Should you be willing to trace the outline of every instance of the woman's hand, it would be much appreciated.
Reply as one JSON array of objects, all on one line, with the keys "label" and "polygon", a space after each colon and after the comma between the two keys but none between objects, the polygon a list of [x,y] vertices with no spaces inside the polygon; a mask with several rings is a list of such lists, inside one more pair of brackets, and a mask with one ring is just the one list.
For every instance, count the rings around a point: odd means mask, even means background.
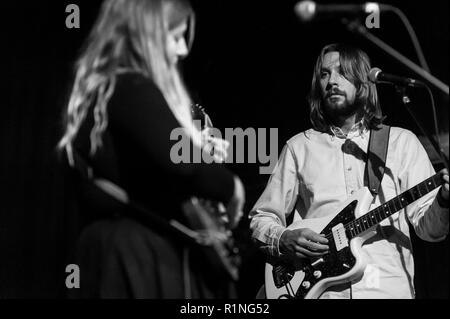
[{"label": "woman's hand", "polygon": [[227,206],[227,210],[229,219],[230,227],[235,228],[239,222],[243,215],[243,210],[245,202],[245,192],[244,187],[240,179],[235,175],[234,182],[234,192],[233,196],[229,202]]},{"label": "woman's hand", "polygon": [[219,138],[215,137],[210,133],[210,129],[208,127],[202,131],[202,142],[203,150],[209,154],[213,157],[215,162],[225,162],[228,156],[228,152],[227,151],[230,143],[226,140]]}]

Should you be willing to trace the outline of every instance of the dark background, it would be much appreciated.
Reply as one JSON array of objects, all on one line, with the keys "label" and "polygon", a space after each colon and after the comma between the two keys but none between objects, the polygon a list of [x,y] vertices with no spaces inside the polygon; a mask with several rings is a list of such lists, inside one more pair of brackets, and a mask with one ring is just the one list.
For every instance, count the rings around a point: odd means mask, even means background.
[{"label": "dark background", "polygon": [[[54,148],[61,134],[61,116],[71,76],[71,68],[79,49],[97,14],[99,1],[74,1],[4,2],[0,3],[2,55],[0,140],[0,298],[63,298],[66,292],[64,287],[65,267],[71,261],[70,253],[79,230],[79,220],[73,198],[73,190],[64,175]],[[414,77],[418,77],[368,42],[350,33],[336,19],[305,25],[296,20],[293,10],[294,1],[255,1],[198,0],[193,3],[198,17],[196,38],[192,53],[184,65],[185,77],[194,98],[204,106],[218,128],[231,127],[278,128],[279,152],[288,138],[309,127],[306,98],[316,57],[323,45],[334,42],[346,42],[359,46],[369,54],[373,64],[388,72]],[[448,84],[448,1],[428,1],[426,6],[404,1],[385,1],[403,9],[416,31],[433,74]],[[413,236],[416,266],[416,289],[418,298],[448,298],[448,239],[441,243],[424,243]],[[240,226],[239,236],[243,257],[239,290],[241,298],[252,298],[263,281],[264,257],[250,244],[248,223],[245,219]],[[381,29],[372,32],[413,60],[417,61],[413,47],[404,27],[395,15],[389,13],[381,15]],[[388,117],[387,124],[408,128],[420,136],[420,131],[399,103],[391,86],[380,86],[379,91],[384,112]],[[259,164],[235,164],[231,166],[244,180],[247,193],[247,213],[265,186],[269,175],[258,175]],[[433,88],[441,131],[448,155],[448,98]],[[428,129],[432,130],[432,115],[429,100],[424,91],[412,92],[413,106]],[[78,4],[81,11],[81,29],[67,29],[65,8],[70,3]]]}]

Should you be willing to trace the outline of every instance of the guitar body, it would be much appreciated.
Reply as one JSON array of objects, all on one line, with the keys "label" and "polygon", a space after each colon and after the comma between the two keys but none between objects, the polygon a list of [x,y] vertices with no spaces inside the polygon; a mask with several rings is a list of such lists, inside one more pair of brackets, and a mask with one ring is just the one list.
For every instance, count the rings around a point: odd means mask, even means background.
[{"label": "guitar body", "polygon": [[319,298],[324,291],[331,286],[353,281],[361,277],[364,271],[366,264],[361,255],[362,244],[375,233],[370,229],[353,238],[346,232],[344,226],[367,212],[373,200],[373,196],[365,186],[344,202],[340,209],[335,214],[322,218],[300,220],[291,224],[288,229],[308,228],[320,234],[332,234],[329,239],[329,253],[315,260],[294,261],[285,261],[278,259],[266,263],[265,274],[265,289],[267,298],[272,299],[294,298],[307,299]]},{"label": "guitar body", "polygon": [[236,282],[239,278],[239,268],[241,263],[241,259],[239,254],[239,250],[234,240],[232,232],[228,225],[228,221],[226,211],[221,206],[214,202],[193,197],[183,204],[183,210],[189,226],[198,234],[199,243],[205,258],[204,262],[209,264],[210,268],[217,276],[226,275]]}]

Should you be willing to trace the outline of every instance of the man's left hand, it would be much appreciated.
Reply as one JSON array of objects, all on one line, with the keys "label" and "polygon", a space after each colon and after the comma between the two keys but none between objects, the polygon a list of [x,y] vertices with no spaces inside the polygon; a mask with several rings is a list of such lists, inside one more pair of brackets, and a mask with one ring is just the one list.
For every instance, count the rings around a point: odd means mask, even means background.
[{"label": "man's left hand", "polygon": [[440,190],[440,195],[443,201],[444,200],[446,203],[448,208],[449,196],[449,174],[447,169],[444,169],[440,171],[440,172],[443,183],[444,182]]}]

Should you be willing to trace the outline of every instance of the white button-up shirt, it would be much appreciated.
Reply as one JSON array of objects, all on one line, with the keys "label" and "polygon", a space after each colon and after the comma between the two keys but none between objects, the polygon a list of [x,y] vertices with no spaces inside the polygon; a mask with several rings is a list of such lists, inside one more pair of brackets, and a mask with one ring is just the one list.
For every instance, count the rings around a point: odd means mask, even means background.
[{"label": "white button-up shirt", "polygon": [[[266,188],[250,213],[252,236],[266,253],[275,256],[279,256],[279,240],[286,227],[286,219],[290,214],[295,213],[294,220],[321,217],[334,213],[338,206],[356,191],[364,186],[365,159],[368,147],[369,131],[356,129],[351,131],[348,135],[322,133],[311,129],[295,136],[286,143],[275,169],[269,180]],[[407,220],[411,223],[419,237],[428,241],[442,241],[448,233],[449,225],[448,209],[442,208],[435,198],[438,190],[436,189],[382,222],[376,228],[376,235],[368,240],[363,246],[362,250],[367,266],[361,280],[354,284],[331,288],[320,298],[414,298],[414,264]],[[371,210],[436,173],[423,147],[413,133],[404,129],[391,127],[385,174],[382,181],[379,195],[371,206]]]}]

